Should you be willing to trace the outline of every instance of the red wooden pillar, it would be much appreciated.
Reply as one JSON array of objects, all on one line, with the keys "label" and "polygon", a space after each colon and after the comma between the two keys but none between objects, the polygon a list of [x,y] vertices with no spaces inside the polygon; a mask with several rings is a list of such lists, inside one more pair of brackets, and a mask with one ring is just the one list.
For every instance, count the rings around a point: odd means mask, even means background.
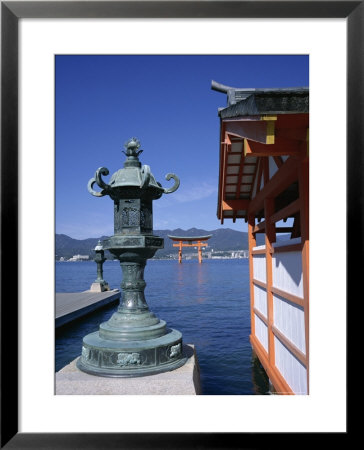
[{"label": "red wooden pillar", "polygon": [[199,240],[198,242],[198,257],[199,263],[202,263],[202,252],[201,248],[202,244]]},{"label": "red wooden pillar", "polygon": [[254,295],[253,274],[253,255],[252,253],[253,249],[256,245],[256,240],[255,236],[252,231],[255,225],[255,218],[254,214],[248,214],[248,233],[249,255],[249,262],[250,294],[250,306],[251,328],[251,335],[255,337],[255,327],[254,304]]},{"label": "red wooden pillar", "polygon": [[304,307],[305,333],[306,360],[307,378],[307,392],[309,395],[309,268],[309,192],[309,162],[307,157],[301,163],[298,174],[299,186],[300,214],[301,239],[302,245],[302,265],[303,285]]},{"label": "red wooden pillar", "polygon": [[274,322],[273,313],[272,272],[272,243],[276,241],[275,230],[275,224],[271,222],[270,218],[274,213],[274,198],[266,198],[264,201],[265,227],[266,264],[266,275],[267,297],[267,308],[268,330],[268,351],[269,363],[273,368],[275,365],[275,352],[273,328],[272,329]]},{"label": "red wooden pillar", "polygon": [[179,241],[179,263],[182,263],[182,241]]}]

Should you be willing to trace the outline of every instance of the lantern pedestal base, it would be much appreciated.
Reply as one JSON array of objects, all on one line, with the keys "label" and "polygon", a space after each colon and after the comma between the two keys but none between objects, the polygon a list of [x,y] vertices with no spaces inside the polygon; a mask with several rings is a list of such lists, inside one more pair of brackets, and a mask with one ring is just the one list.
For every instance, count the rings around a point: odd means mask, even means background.
[{"label": "lantern pedestal base", "polygon": [[110,290],[109,286],[107,283],[103,283],[93,282],[90,288],[91,293],[92,292],[102,292]]},{"label": "lantern pedestal base", "polygon": [[58,395],[197,395],[201,394],[200,373],[197,354],[193,345],[189,344],[183,344],[183,353],[188,359],[186,364],[175,370],[145,377],[126,378],[114,377],[107,378],[90,375],[79,370],[76,365],[77,358],[57,372],[55,378],[55,394]]},{"label": "lantern pedestal base", "polygon": [[186,363],[187,358],[182,351],[182,335],[179,331],[171,329],[167,329],[165,334],[157,338],[137,341],[125,341],[106,339],[101,338],[98,331],[84,337],[81,357],[77,360],[77,367],[81,370],[89,374],[108,377],[137,377],[155,374],[174,370],[180,367]]}]

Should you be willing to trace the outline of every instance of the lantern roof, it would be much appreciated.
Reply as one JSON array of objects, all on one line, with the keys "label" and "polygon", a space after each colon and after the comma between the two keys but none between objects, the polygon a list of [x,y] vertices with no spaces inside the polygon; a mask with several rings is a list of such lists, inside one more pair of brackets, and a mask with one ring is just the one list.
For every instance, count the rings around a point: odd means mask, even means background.
[{"label": "lantern roof", "polygon": [[[154,198],[159,198],[164,193],[170,193],[175,191],[180,186],[179,178],[174,174],[169,173],[165,176],[166,180],[174,179],[175,183],[173,187],[168,189],[162,187],[161,183],[157,182],[148,165],[142,165],[139,159],[139,155],[144,151],[140,149],[140,142],[137,138],[133,137],[124,144],[126,151],[122,151],[127,157],[124,163],[124,167],[115,172],[111,177],[108,184],[102,180],[101,175],[109,175],[109,170],[104,167],[99,168],[95,173],[95,177],[89,180],[88,187],[89,192],[95,196],[113,195],[121,189],[118,188],[126,188],[131,187],[152,191]],[[92,188],[95,183],[102,189],[100,193]]]},{"label": "lantern roof", "polygon": [[[129,187],[142,187],[154,188],[160,191],[162,195],[164,190],[161,186],[161,184],[156,181],[155,178],[151,172],[149,166],[142,166],[138,156],[144,151],[139,149],[141,144],[137,138],[130,138],[124,145],[126,151],[122,152],[128,157],[124,163],[124,167],[120,169],[112,175],[109,184],[110,188]],[[149,177],[149,183],[145,182],[145,177]]]}]

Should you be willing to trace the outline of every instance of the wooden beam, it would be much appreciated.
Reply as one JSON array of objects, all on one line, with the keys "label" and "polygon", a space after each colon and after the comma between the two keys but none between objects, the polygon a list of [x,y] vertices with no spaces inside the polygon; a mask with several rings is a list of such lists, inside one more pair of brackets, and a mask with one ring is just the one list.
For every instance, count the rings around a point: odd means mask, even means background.
[{"label": "wooden beam", "polygon": [[225,159],[224,155],[225,151],[225,145],[222,141],[225,133],[224,128],[222,121],[220,121],[220,142],[219,163],[219,171],[218,192],[218,200],[217,217],[218,219],[222,219],[222,212],[221,203],[223,196],[223,185],[222,187],[223,181],[223,177],[225,169]]},{"label": "wooden beam", "polygon": [[[253,278],[252,281],[254,284],[265,289],[267,288],[267,284],[266,283],[259,280]],[[264,250],[262,249],[265,253],[265,248]]]},{"label": "wooden beam", "polygon": [[265,231],[266,226],[266,222],[264,221],[260,222],[259,224],[255,225],[252,231],[254,233],[260,233]]},{"label": "wooden beam", "polygon": [[261,120],[266,121],[277,121],[277,115],[268,115],[266,114],[261,116]]},{"label": "wooden beam", "polygon": [[276,134],[277,138],[282,138],[296,140],[306,142],[307,138],[307,128],[305,127],[303,128],[296,128],[278,129],[276,130]]},{"label": "wooden beam", "polygon": [[225,187],[227,171],[227,149],[225,144],[222,148],[223,148],[223,154],[222,169],[222,173],[219,175],[223,178],[220,178],[221,182],[221,189],[219,199],[220,197],[220,205],[219,205],[221,224],[223,224],[224,219],[222,203],[225,195]]},{"label": "wooden beam", "polygon": [[244,156],[247,157],[278,156],[289,155],[300,155],[307,152],[307,143],[305,142],[298,141],[281,138],[276,138],[275,143],[270,145],[268,145],[257,142],[251,141],[253,140],[244,139]]},{"label": "wooden beam", "polygon": [[277,288],[272,286],[271,291],[275,294],[291,302],[304,308],[305,303],[304,299],[296,296],[285,291],[283,291]]},{"label": "wooden beam", "polygon": [[294,217],[293,229],[291,235],[291,239],[297,238],[301,236],[300,223],[300,217],[299,219],[300,214],[298,212]]},{"label": "wooden beam", "polygon": [[[252,179],[252,183],[251,196],[250,194],[251,198],[253,196],[253,192],[256,179],[258,170],[259,160],[258,160],[256,164],[255,162],[255,167]],[[244,164],[247,165],[247,163]],[[246,162],[246,159],[245,160]]]},{"label": "wooden beam", "polygon": [[269,161],[268,157],[264,157],[262,158],[263,166],[263,171],[264,183],[264,187],[268,182],[270,177],[269,176]]},{"label": "wooden beam", "polygon": [[265,249],[256,249],[258,250],[253,250],[252,253],[254,255],[265,254]]},{"label": "wooden beam", "polygon": [[200,245],[200,246],[204,247],[208,247],[208,243],[207,242],[202,244],[202,243],[199,244],[196,240],[196,243],[192,243],[188,244],[183,242],[184,241],[179,241],[181,242],[177,244],[173,244],[173,247],[196,247]]},{"label": "wooden beam", "polygon": [[273,247],[272,249],[272,253],[294,252],[301,252],[302,250],[302,244],[300,243],[296,244],[292,244],[284,245],[277,247]]},{"label": "wooden beam", "polygon": [[247,210],[249,207],[250,200],[244,199],[226,199],[222,201],[222,210],[225,211],[230,211]]},{"label": "wooden beam", "polygon": [[265,325],[268,325],[268,321],[266,317],[255,307],[254,308],[254,313],[262,320]]},{"label": "wooden beam", "polygon": [[272,330],[274,334],[293,354],[302,364],[306,367],[307,360],[306,355],[302,352],[285,336],[273,325]]},{"label": "wooden beam", "polygon": [[257,185],[256,194],[260,192],[261,188],[261,183],[263,171],[263,161],[260,157],[258,161],[260,162],[258,164],[259,166],[257,178]]},{"label": "wooden beam", "polygon": [[238,199],[240,195],[241,189],[241,184],[243,172],[244,166],[242,159],[241,162],[239,170],[237,183],[236,194],[236,198]]},{"label": "wooden beam", "polygon": [[276,115],[248,115],[244,116],[240,116],[232,118],[227,118],[223,119],[224,125],[228,122],[250,122],[266,120],[277,120],[278,116]]},{"label": "wooden beam", "polygon": [[275,231],[277,232],[275,233],[289,233],[293,231],[293,227],[276,227]]},{"label": "wooden beam", "polygon": [[[275,230],[276,233],[291,233],[293,231],[293,227],[276,227]],[[257,225],[257,229],[252,232],[259,233],[264,233],[264,228],[258,228],[258,226]]]},{"label": "wooden beam", "polygon": [[[224,142],[222,142],[231,147],[231,140],[229,135],[226,131],[224,126]],[[222,126],[224,125],[223,123]],[[231,151],[231,148],[230,149]]]},{"label": "wooden beam", "polygon": [[284,208],[272,215],[271,218],[272,223],[275,223],[285,218],[292,216],[299,211],[300,207],[300,201],[301,200],[297,199]]},{"label": "wooden beam", "polygon": [[279,114],[277,117],[277,129],[293,129],[308,128],[309,124],[309,114],[307,113],[301,113],[299,114]]},{"label": "wooden beam", "polygon": [[250,140],[264,144],[274,144],[274,136],[275,126],[274,128],[275,121],[271,120],[263,120],[261,121],[231,121],[225,122],[225,128],[226,132],[233,135],[243,139],[244,138],[250,139]]},{"label": "wooden beam", "polygon": [[276,173],[275,173],[266,186],[256,194],[255,198],[251,200],[250,205],[249,211],[254,213],[258,211],[262,208],[264,201],[265,197],[275,197],[293,183],[298,177],[298,173],[297,171],[300,160],[297,158],[291,156]]},{"label": "wooden beam", "polygon": [[275,143],[275,121],[271,120],[267,121],[267,131],[266,142],[264,142],[268,145],[271,145]]},{"label": "wooden beam", "polygon": [[273,156],[275,162],[278,168],[280,168],[283,164],[283,160],[281,156]]}]

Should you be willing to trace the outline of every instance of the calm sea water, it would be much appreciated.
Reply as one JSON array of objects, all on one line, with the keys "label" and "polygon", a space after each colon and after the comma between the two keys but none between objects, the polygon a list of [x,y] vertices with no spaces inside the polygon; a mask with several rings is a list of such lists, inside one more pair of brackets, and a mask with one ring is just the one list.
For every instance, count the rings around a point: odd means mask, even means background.
[{"label": "calm sea water", "polygon": [[[198,264],[197,260],[187,260],[180,264],[176,261],[160,260],[149,260],[145,270],[145,279],[147,283],[145,294],[150,309],[160,318],[166,321],[168,326],[182,332],[184,342],[194,344],[196,349],[200,368],[202,393],[206,395],[231,395],[268,394],[268,379],[253,356],[249,341],[250,323],[248,259],[231,259],[229,260],[204,260],[202,264]],[[80,354],[83,336],[98,329],[99,324],[108,319],[116,309],[116,305],[100,310],[56,331],[56,372]],[[75,292],[89,289],[96,276],[96,263],[91,262],[56,262],[56,292]],[[104,278],[109,284],[111,289],[116,288],[120,289],[121,277],[121,269],[118,262],[108,261],[104,265]]]}]

